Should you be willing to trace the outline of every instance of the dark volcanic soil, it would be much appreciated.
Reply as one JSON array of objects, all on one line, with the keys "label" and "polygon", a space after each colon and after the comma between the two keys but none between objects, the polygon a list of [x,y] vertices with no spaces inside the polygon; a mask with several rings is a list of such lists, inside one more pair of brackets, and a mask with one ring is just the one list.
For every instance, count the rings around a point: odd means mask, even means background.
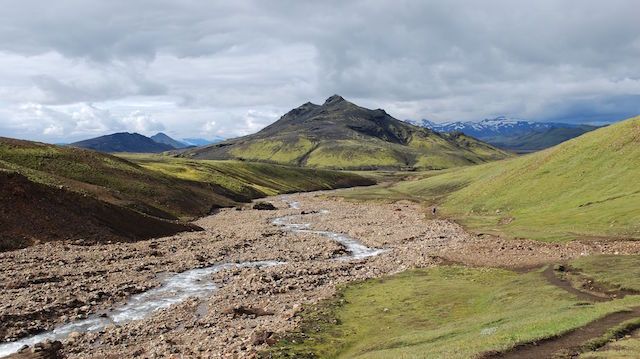
[{"label": "dark volcanic soil", "polygon": [[108,203],[61,188],[55,188],[32,182],[19,174],[0,171],[0,251],[22,248],[44,241],[76,241],[82,244],[89,244],[124,241],[125,242],[164,236],[183,231],[201,230],[196,225],[169,221],[148,216],[135,211]]}]

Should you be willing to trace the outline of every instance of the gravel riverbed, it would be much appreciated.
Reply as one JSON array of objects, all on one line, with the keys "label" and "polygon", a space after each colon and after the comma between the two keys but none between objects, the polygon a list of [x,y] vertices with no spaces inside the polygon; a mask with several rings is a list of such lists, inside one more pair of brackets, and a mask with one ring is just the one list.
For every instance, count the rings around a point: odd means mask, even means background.
[{"label": "gravel riverbed", "polygon": [[[0,254],[0,339],[10,341],[81,319],[106,313],[109,308],[123,305],[131,296],[160,286],[171,274],[222,263],[257,261],[277,261],[283,264],[261,268],[227,268],[211,274],[208,279],[218,287],[211,295],[192,298],[153,313],[145,318],[87,333],[72,332],[63,342],[63,353],[69,358],[119,358],[126,357],[251,358],[259,350],[272,343],[275,334],[294,329],[300,320],[297,315],[303,308],[333,295],[337,284],[392,274],[412,268],[425,267],[451,261],[474,265],[512,267],[517,268],[534,266],[594,253],[638,253],[637,245],[630,242],[574,242],[567,244],[547,244],[537,242],[473,236],[454,223],[433,218],[420,205],[408,202],[389,204],[347,202],[324,191],[267,198],[278,210],[226,209],[194,222],[206,230],[128,244],[124,243],[84,246],[67,243],[50,243]],[[386,250],[375,256],[359,259],[335,260],[348,254],[344,245],[316,233],[294,233],[272,223],[274,219],[285,216],[292,223],[310,223],[309,229],[347,234],[367,247]],[[299,209],[288,206],[291,201],[299,202]]]}]

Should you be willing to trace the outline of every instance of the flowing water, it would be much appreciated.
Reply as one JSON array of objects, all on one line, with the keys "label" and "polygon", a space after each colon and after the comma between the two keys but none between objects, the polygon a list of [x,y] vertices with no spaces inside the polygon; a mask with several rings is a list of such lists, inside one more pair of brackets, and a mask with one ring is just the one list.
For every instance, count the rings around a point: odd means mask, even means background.
[{"label": "flowing water", "polygon": [[[209,267],[194,269],[173,275],[167,278],[161,286],[133,296],[122,306],[116,307],[99,315],[92,315],[85,319],[61,325],[50,331],[22,339],[17,341],[0,344],[0,357],[8,355],[16,352],[26,345],[30,346],[46,340],[64,340],[71,332],[92,332],[101,330],[110,325],[121,325],[131,321],[142,319],[159,310],[164,309],[181,302],[190,297],[207,297],[218,288],[210,279],[212,274],[224,269],[233,268],[246,268],[250,267],[261,268],[283,264],[286,262],[268,261],[256,261],[250,262],[217,264]],[[272,223],[294,233],[310,233],[317,234],[338,242],[345,246],[348,254],[334,259],[341,260],[360,259],[381,254],[384,250],[367,247],[356,240],[344,234],[334,232],[311,230],[310,223],[290,223],[292,219],[301,215],[290,215],[274,219]],[[284,200],[293,209],[300,209],[300,202]],[[323,210],[318,214],[325,214],[329,211]]]},{"label": "flowing water", "polygon": [[205,297],[218,288],[210,279],[212,274],[224,269],[236,267],[265,267],[277,265],[283,263],[274,261],[257,261],[255,262],[233,263],[220,264],[204,268],[195,269],[176,274],[168,278],[161,286],[133,296],[124,305],[115,308],[101,315],[93,315],[85,319],[58,326],[53,330],[13,342],[0,344],[0,357],[15,353],[25,345],[31,346],[45,340],[61,340],[67,338],[71,332],[88,332],[99,331],[112,324],[119,325],[132,321],[141,319],[158,310],[167,308],[183,301],[190,297]]}]

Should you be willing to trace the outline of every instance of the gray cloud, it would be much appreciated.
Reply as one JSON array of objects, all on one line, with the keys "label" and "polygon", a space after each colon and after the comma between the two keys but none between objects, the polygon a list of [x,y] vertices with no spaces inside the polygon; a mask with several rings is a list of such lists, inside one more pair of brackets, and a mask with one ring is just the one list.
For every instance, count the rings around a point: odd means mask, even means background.
[{"label": "gray cloud", "polygon": [[[290,0],[274,1],[172,1],[168,0],[110,1],[61,0],[48,4],[33,0],[6,0],[0,13],[0,126],[1,135],[51,140],[60,140],[137,127],[143,132],[163,128],[177,136],[217,135],[234,136],[254,131],[276,119],[282,112],[309,100],[320,102],[335,92],[372,108],[384,107],[396,117],[444,120],[470,120],[503,114],[535,120],[608,121],[640,113],[640,24],[636,18],[640,7],[635,0],[587,1],[572,0],[512,1],[339,1],[303,2]],[[77,117],[80,108],[109,112],[91,120]],[[142,118],[141,125],[127,125],[125,119]],[[35,104],[42,107],[26,116],[25,109]]]}]

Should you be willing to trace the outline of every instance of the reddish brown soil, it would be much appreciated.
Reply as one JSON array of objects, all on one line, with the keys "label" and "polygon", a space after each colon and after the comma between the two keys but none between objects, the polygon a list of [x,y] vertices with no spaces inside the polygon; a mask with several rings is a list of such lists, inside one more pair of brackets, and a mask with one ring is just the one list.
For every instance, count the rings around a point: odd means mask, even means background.
[{"label": "reddish brown soil", "polygon": [[104,202],[63,189],[50,187],[32,182],[23,176],[15,173],[0,172],[0,251],[12,250],[43,242],[58,241],[70,241],[88,244],[110,242],[127,242],[169,235],[184,231],[200,230],[196,225],[158,219],[127,208]]}]

